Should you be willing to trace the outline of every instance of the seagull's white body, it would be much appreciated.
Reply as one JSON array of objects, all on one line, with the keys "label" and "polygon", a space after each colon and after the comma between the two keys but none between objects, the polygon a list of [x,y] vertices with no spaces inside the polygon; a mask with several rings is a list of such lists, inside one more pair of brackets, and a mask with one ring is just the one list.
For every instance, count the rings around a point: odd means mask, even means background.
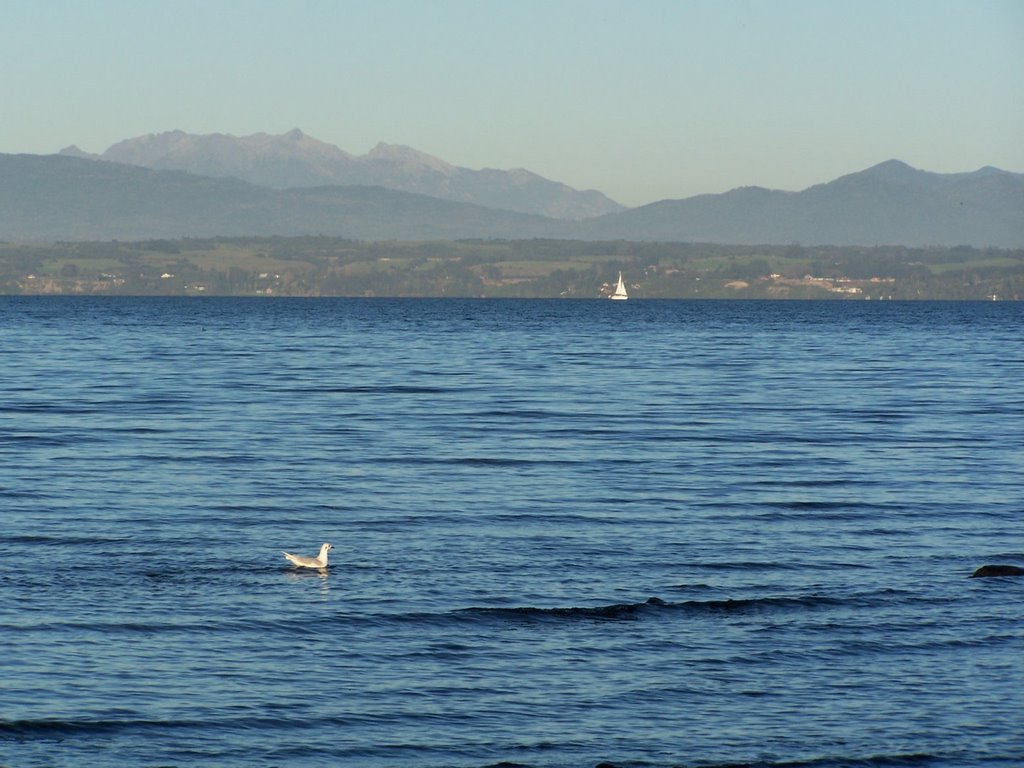
[{"label": "seagull's white body", "polygon": [[328,567],[328,552],[334,547],[329,543],[324,543],[321,547],[318,557],[311,557],[291,554],[287,552],[283,552],[284,557],[298,567],[324,569]]}]

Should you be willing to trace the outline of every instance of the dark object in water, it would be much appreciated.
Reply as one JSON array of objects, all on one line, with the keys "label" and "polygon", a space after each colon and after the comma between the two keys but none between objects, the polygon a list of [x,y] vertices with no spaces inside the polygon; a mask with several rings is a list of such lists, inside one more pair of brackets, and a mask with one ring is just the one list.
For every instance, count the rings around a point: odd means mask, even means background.
[{"label": "dark object in water", "polygon": [[979,568],[972,574],[971,578],[980,577],[1024,576],[1024,568],[1011,565],[986,565]]}]

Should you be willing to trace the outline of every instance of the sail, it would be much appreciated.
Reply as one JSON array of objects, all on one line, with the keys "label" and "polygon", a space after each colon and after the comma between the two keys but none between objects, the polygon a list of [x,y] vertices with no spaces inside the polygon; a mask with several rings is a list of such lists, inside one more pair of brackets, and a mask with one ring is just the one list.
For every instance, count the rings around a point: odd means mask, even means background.
[{"label": "sail", "polygon": [[619,273],[617,286],[610,298],[614,300],[626,300],[628,296],[623,280],[621,270]]}]

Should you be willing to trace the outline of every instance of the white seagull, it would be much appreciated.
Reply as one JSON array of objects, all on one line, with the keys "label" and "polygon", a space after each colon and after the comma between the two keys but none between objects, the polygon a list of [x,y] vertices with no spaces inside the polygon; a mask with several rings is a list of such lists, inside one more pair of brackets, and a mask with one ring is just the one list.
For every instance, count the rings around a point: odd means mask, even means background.
[{"label": "white seagull", "polygon": [[333,545],[329,543],[322,543],[318,557],[311,557],[296,555],[286,552],[282,552],[286,559],[298,567],[324,569],[328,567],[328,554],[329,550],[333,549]]}]

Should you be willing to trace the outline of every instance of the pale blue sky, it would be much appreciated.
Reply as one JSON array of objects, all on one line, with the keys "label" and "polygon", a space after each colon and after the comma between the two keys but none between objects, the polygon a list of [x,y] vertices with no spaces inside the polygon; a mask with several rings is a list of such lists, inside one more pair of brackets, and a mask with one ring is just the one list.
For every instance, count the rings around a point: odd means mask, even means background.
[{"label": "pale blue sky", "polygon": [[199,133],[279,133],[295,128],[359,155],[380,141],[409,145],[460,166],[525,168],[579,188],[597,188],[628,206],[751,185],[796,190],[894,157],[930,171],[969,171],[987,164],[1024,173],[1024,0],[658,0],[350,1],[344,0],[0,0],[0,152],[52,153],[71,143],[95,153],[124,138],[175,129]]}]

